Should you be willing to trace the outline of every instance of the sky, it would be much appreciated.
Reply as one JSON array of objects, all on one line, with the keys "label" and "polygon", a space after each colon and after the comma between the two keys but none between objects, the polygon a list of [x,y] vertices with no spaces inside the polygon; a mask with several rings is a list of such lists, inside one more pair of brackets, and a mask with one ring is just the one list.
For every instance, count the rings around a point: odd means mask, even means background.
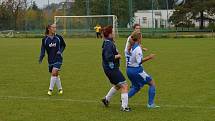
[{"label": "sky", "polygon": [[39,8],[43,8],[44,6],[48,5],[48,1],[49,1],[49,4],[54,3],[64,2],[65,0],[28,0],[28,1],[30,5],[31,1],[35,1]]}]

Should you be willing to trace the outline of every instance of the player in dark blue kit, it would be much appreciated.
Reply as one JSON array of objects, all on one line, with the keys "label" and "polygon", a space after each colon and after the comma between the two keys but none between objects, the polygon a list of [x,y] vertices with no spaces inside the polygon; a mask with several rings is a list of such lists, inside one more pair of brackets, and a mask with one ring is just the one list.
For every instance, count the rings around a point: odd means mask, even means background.
[{"label": "player in dark blue kit", "polygon": [[102,63],[104,71],[106,75],[110,81],[111,84],[113,84],[113,86],[109,91],[106,96],[102,99],[103,104],[107,107],[109,104],[111,97],[115,94],[117,90],[120,90],[121,92],[121,99],[122,103],[121,107],[121,111],[129,112],[130,110],[130,108],[128,106],[128,86],[126,82],[124,77],[119,69],[120,62],[121,56],[118,52],[114,43],[112,29],[114,28],[111,26],[106,26],[102,31],[104,39],[104,41],[102,47]]},{"label": "player in dark blue kit", "polygon": [[45,50],[47,53],[48,57],[49,71],[51,74],[50,84],[48,94],[50,97],[52,94],[52,93],[55,83],[56,83],[59,93],[59,94],[63,94],[62,86],[61,83],[59,75],[59,71],[63,62],[63,59],[62,54],[66,46],[66,45],[63,38],[60,35],[56,34],[56,26],[55,24],[51,24],[46,27],[45,37],[42,39],[41,50],[39,61],[39,63],[42,63],[42,61],[45,55]]}]

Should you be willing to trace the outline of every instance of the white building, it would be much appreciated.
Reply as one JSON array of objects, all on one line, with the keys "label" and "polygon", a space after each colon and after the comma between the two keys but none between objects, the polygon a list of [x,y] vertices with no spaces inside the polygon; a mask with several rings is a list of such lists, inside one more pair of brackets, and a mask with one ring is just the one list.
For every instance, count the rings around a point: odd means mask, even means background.
[{"label": "white building", "polygon": [[[135,22],[133,23],[138,23],[140,24],[142,28],[152,28],[154,25],[154,28],[165,28],[170,26],[170,25],[167,20],[168,20],[171,15],[172,15],[174,10],[152,10],[154,11],[150,10],[138,10],[138,11],[134,13],[135,19],[134,17]],[[153,17],[153,22],[152,20]]]},{"label": "white building", "polygon": [[[161,28],[174,27],[174,25],[168,22],[169,19],[172,15],[174,11],[173,9],[171,10],[152,10],[154,11],[150,10],[138,10],[138,11],[134,13],[134,23],[138,23],[140,24],[142,28]],[[205,11],[204,16],[206,19],[204,21],[204,26],[207,27],[209,23],[209,20],[215,20],[215,16],[209,16]],[[194,27],[199,27],[200,25],[200,19],[195,20],[192,20],[192,23],[196,26]],[[198,19],[199,16],[201,15],[197,16]],[[153,21],[152,19],[153,17]]]},{"label": "white building", "polygon": [[62,9],[66,8],[64,9],[70,9],[75,2],[75,0],[66,0],[64,1],[59,3],[58,9],[62,10]]},{"label": "white building", "polygon": [[0,4],[3,4],[1,3],[7,1],[5,0],[0,0]]}]

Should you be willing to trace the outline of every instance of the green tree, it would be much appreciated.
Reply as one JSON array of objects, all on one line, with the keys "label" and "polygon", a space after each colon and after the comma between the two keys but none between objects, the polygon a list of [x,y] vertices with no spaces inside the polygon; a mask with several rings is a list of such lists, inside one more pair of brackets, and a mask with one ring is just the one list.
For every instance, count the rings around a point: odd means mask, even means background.
[{"label": "green tree", "polygon": [[72,11],[73,15],[86,15],[86,1],[84,0],[76,0],[72,9],[73,13]]},{"label": "green tree", "polygon": [[128,0],[112,0],[112,7],[111,5],[112,9],[112,14],[116,15],[118,17],[119,27],[126,27],[129,22],[130,19],[129,16],[128,6],[129,8],[128,4]]},{"label": "green tree", "polygon": [[[9,0],[2,3],[2,4],[4,11],[4,12],[8,14],[7,16],[10,17],[7,19],[10,19],[10,26],[9,28],[17,30],[18,29],[22,29],[25,22],[24,18],[26,9],[27,9],[27,0]],[[5,22],[4,24],[6,24]]]},{"label": "green tree", "polygon": [[38,11],[39,9],[35,1],[33,1],[33,3],[31,7],[32,10],[34,10]]},{"label": "green tree", "polygon": [[3,30],[8,29],[12,29],[13,28],[11,24],[13,21],[12,22],[13,18],[13,15],[12,14],[8,9],[5,2],[3,2],[0,6],[0,29]]},{"label": "green tree", "polygon": [[176,10],[173,14],[170,19],[175,25],[177,25],[186,21],[196,20],[200,20],[200,29],[203,29],[204,27],[204,20],[209,19],[210,19],[209,16],[205,16],[204,13],[206,13],[210,15],[214,15],[214,10],[215,4],[214,0],[206,0],[208,1],[200,0],[187,0],[185,4],[186,5],[178,6],[175,8]]}]

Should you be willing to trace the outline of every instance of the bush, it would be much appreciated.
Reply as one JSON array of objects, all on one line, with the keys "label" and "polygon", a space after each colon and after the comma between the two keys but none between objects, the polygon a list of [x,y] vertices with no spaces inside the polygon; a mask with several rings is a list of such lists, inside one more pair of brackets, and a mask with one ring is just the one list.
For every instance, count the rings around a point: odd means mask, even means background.
[{"label": "bush", "polygon": [[215,31],[215,23],[209,23],[208,28],[209,29]]}]

